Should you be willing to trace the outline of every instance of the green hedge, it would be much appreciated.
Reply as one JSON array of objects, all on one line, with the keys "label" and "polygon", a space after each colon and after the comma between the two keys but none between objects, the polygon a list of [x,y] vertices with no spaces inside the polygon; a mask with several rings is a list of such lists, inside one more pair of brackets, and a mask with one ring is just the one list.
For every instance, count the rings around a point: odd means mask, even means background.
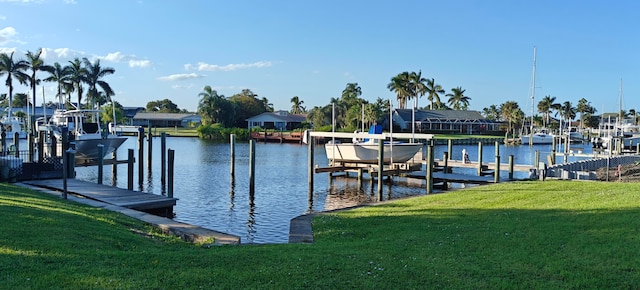
[{"label": "green hedge", "polygon": [[242,141],[246,141],[250,139],[250,130],[243,128],[226,128],[217,123],[212,125],[202,125],[197,128],[198,136],[203,139],[207,139],[223,141],[228,140],[231,134],[236,134],[236,140]]}]

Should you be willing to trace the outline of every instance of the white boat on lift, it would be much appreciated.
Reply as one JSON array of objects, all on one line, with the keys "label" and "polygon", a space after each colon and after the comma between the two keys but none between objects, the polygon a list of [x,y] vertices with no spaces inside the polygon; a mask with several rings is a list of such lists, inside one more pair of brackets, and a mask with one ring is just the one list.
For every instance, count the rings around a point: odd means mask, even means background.
[{"label": "white boat on lift", "polygon": [[[538,132],[532,133],[534,134],[522,135],[521,138],[521,144],[552,144],[553,142],[553,135],[549,133],[548,132],[547,130],[543,129]],[[532,142],[529,141],[532,140]]]},{"label": "white boat on lift", "polygon": [[[325,146],[326,155],[331,163],[341,162],[344,163],[378,163],[379,143],[383,140],[353,138],[352,143],[341,143],[334,141],[328,142]],[[392,162],[395,163],[401,163],[406,162],[413,158],[423,147],[423,143],[385,142],[383,148],[383,162],[387,164]],[[369,134],[382,134],[381,126],[377,125],[370,128]]]},{"label": "white boat on lift", "polygon": [[[100,110],[69,110],[57,109],[46,124],[38,127],[40,131],[44,130],[48,132],[59,140],[61,140],[62,130],[63,127],[68,127],[69,131],[69,140],[72,148],[75,149],[75,155],[76,163],[88,163],[110,154],[116,150],[126,141],[126,137],[122,137],[106,132],[102,132],[97,116]],[[103,146],[103,156],[99,156],[98,144]],[[62,143],[58,142],[57,152],[62,152]],[[88,117],[92,114],[97,117],[91,122]]]}]

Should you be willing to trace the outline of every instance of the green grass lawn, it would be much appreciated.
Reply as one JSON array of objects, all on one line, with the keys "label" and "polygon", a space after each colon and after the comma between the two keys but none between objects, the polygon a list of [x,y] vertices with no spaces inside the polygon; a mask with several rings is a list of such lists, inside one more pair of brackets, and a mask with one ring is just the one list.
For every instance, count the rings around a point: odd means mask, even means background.
[{"label": "green grass lawn", "polygon": [[317,216],[314,220],[315,244],[242,245],[205,248],[160,235],[146,225],[122,215],[65,201],[56,197],[0,183],[0,288],[10,289],[169,288],[179,289],[256,288],[301,289],[334,288],[538,288],[636,288],[640,283],[640,184],[563,181],[505,183],[394,201],[372,206]]}]

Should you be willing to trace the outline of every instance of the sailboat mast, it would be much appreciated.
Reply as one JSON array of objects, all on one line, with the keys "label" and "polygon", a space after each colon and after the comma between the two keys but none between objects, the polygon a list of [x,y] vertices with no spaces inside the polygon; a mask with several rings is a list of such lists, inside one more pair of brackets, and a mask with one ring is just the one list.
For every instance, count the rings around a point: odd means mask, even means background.
[{"label": "sailboat mast", "polygon": [[533,125],[534,121],[535,103],[535,88],[536,68],[536,48],[534,45],[534,57],[533,62],[532,83],[532,92],[531,96],[532,108],[531,118],[530,125],[530,132],[529,145],[533,145]]}]

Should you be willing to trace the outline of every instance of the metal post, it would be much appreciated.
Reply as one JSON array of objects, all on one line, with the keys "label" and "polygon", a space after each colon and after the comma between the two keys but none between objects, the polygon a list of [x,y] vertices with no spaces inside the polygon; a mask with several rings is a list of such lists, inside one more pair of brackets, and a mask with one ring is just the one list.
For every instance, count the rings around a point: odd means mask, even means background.
[{"label": "metal post", "polygon": [[174,166],[175,154],[174,150],[170,149],[168,151],[168,184],[167,197],[172,198],[174,197]]},{"label": "metal post", "polygon": [[103,175],[104,155],[104,146],[103,144],[99,144],[97,145],[98,149],[98,184],[103,184]]}]

